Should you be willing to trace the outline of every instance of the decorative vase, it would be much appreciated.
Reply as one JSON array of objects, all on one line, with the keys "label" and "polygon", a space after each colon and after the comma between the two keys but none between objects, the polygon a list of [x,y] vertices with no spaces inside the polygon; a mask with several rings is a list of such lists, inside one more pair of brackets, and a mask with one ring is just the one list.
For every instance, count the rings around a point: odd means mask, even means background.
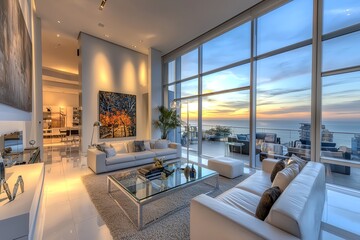
[{"label": "decorative vase", "polygon": [[2,157],[0,155],[0,193],[1,195],[3,183],[5,182],[5,165]]},{"label": "decorative vase", "polygon": [[5,166],[3,158],[0,156],[0,181],[3,180],[5,180]]},{"label": "decorative vase", "polygon": [[188,180],[188,177],[189,179],[191,169],[189,165],[185,165],[187,166],[184,168],[184,174],[187,180]]},{"label": "decorative vase", "polygon": [[190,179],[195,179],[196,177],[196,168],[195,170],[194,165],[193,163],[190,171]]}]

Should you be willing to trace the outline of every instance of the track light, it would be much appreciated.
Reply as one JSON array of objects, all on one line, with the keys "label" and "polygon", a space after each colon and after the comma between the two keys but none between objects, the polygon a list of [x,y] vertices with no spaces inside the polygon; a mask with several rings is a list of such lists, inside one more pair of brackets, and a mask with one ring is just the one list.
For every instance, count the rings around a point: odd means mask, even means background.
[{"label": "track light", "polygon": [[107,0],[102,0],[99,7],[99,10],[103,10],[103,9],[105,5]]}]

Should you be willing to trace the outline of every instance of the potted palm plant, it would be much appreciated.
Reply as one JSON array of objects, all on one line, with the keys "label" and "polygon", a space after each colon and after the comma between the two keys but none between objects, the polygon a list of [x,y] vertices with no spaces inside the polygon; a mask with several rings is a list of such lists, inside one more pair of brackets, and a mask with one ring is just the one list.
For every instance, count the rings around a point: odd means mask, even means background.
[{"label": "potted palm plant", "polygon": [[161,133],[161,138],[163,139],[167,139],[169,131],[176,128],[177,127],[181,126],[182,122],[180,116],[176,113],[176,109],[167,109],[167,108],[163,106],[159,106],[158,109],[160,113],[159,118],[159,119],[154,121],[154,126],[160,129]]}]

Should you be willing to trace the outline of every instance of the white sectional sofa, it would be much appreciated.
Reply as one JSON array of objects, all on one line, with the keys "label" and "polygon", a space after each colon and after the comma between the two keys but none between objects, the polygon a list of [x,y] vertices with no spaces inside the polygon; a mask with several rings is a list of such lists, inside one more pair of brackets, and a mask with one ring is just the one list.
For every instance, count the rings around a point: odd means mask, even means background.
[{"label": "white sectional sofa", "polygon": [[106,153],[101,151],[96,148],[88,149],[87,154],[88,167],[93,170],[97,174],[141,165],[153,163],[155,157],[162,157],[165,161],[173,159],[181,158],[181,153],[182,149],[180,144],[170,142],[166,142],[166,145],[162,144],[157,144],[156,140],[146,140],[143,142],[147,143],[145,151],[135,152],[134,149],[134,142],[132,139],[131,141],[113,142],[106,143],[109,145],[112,145],[116,152],[116,156],[107,157]]},{"label": "white sectional sofa", "polygon": [[255,239],[295,239],[314,240],[319,238],[322,214],[325,200],[325,171],[324,167],[321,163],[309,162],[284,190],[271,208],[269,213],[264,221],[255,217],[257,206],[264,191],[271,187],[270,174],[277,160],[264,159],[262,167],[262,171],[257,172],[233,188],[214,198],[208,196],[203,194],[192,199],[190,211],[190,237],[192,240],[233,239],[244,239],[248,240]]}]

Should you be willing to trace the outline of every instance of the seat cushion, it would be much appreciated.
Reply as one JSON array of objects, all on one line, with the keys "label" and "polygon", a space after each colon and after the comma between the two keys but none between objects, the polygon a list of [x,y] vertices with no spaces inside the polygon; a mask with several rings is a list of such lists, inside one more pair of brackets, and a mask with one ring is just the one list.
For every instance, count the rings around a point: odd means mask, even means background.
[{"label": "seat cushion", "polygon": [[271,187],[270,174],[262,171],[258,171],[237,185],[236,188],[239,188],[257,195],[261,197],[265,190],[266,190]]},{"label": "seat cushion", "polygon": [[166,148],[164,149],[151,149],[151,152],[155,153],[157,157],[158,156],[163,156],[172,154],[176,154],[177,152],[177,150],[175,149],[170,148]]},{"label": "seat cushion", "polygon": [[106,158],[106,165],[111,165],[120,163],[125,162],[133,161],[135,160],[135,156],[134,156],[130,154],[116,154],[116,155],[112,157]]},{"label": "seat cushion", "polygon": [[133,156],[134,156],[136,160],[139,160],[148,158],[152,158],[156,157],[156,154],[154,152],[150,151],[140,151],[142,152],[138,152],[128,153]]},{"label": "seat cushion", "polygon": [[257,206],[258,206],[260,200],[260,196],[257,195],[247,191],[237,188],[233,188],[229,190],[216,197],[216,199],[225,203],[235,208],[240,209],[253,216],[255,216]]}]

